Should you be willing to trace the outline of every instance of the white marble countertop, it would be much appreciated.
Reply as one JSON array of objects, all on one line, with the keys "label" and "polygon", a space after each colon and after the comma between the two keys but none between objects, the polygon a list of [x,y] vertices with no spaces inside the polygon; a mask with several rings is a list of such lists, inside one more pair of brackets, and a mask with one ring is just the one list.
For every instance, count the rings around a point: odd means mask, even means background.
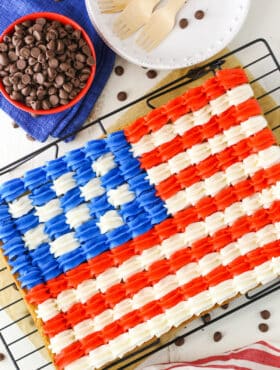
[{"label": "white marble countertop", "polygon": [[[193,360],[211,354],[215,354],[260,340],[267,340],[275,343],[280,342],[280,309],[280,295],[278,291],[246,308],[233,315],[207,327],[186,339],[184,344],[166,349],[149,358],[146,363],[151,363],[171,361]],[[250,13],[242,29],[229,46],[231,50],[257,38],[265,38],[270,44],[276,56],[280,61],[280,37],[279,28],[280,0],[252,0]],[[0,111],[1,132],[0,139],[0,167],[12,161],[41,147],[43,144],[26,140],[24,132],[20,129],[13,129],[10,118]],[[142,95],[165,76],[166,72],[160,71],[156,79],[147,79],[145,70],[140,67],[135,66],[117,57],[117,64],[124,66],[125,74],[121,80],[121,90],[128,92],[128,100],[133,100]],[[121,104],[115,97],[120,89],[119,77],[113,73],[102,96],[96,115],[105,114],[116,108]],[[61,152],[80,146],[90,137],[97,137],[101,134],[93,127],[85,133],[79,134],[75,141],[61,146]],[[266,322],[269,326],[269,330],[265,333],[259,331],[258,324],[265,321],[260,317],[260,311],[265,309],[270,310],[271,316]],[[40,164],[45,160],[51,158],[52,153],[48,152],[31,161],[33,167]],[[6,360],[0,363],[0,368],[4,370],[12,370],[14,367],[6,354]],[[213,342],[213,333],[219,330],[222,334],[222,340],[218,342]],[[22,167],[12,175],[20,175],[26,167]],[[0,352],[6,353],[0,339]],[[30,366],[21,369],[35,369],[31,362]],[[221,311],[214,313],[214,317]],[[137,89],[134,87],[137,80]],[[142,364],[139,369],[143,368]]]}]

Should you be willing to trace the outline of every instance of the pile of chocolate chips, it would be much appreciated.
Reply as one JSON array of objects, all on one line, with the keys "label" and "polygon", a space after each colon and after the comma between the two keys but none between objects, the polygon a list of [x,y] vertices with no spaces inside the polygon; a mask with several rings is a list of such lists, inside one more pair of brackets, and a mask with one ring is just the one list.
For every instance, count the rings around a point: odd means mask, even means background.
[{"label": "pile of chocolate chips", "polygon": [[84,87],[90,75],[95,62],[90,49],[87,43],[83,38],[80,30],[75,29],[70,25],[42,18],[38,18],[33,21],[26,21],[20,24],[16,25],[12,34],[4,36],[3,42],[0,45],[0,75],[5,89],[12,99],[22,103],[35,110],[41,109],[46,110],[63,105],[65,105],[75,98]]}]

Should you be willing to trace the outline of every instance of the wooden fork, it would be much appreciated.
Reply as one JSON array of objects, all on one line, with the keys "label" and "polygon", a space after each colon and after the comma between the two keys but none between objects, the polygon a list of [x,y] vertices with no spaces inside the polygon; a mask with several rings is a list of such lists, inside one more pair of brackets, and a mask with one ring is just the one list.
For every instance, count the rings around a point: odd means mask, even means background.
[{"label": "wooden fork", "polygon": [[174,27],[177,13],[182,7],[186,2],[186,0],[170,0],[167,4],[153,13],[148,22],[144,27],[136,41],[138,45],[147,51],[150,51],[159,45],[167,36],[171,31]]},{"label": "wooden fork", "polygon": [[151,16],[154,8],[161,0],[131,0],[127,6],[119,16],[114,24],[113,29],[114,33],[115,33],[122,39],[128,38],[130,36],[145,24],[147,23]]},{"label": "wooden fork", "polygon": [[98,0],[98,4],[99,8],[102,13],[110,13],[121,12],[128,4],[131,0]]}]

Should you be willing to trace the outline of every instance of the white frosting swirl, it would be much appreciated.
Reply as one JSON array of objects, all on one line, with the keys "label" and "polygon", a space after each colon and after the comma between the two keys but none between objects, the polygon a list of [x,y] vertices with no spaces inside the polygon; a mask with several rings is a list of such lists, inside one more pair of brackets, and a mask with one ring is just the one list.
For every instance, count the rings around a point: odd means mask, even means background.
[{"label": "white frosting swirl", "polygon": [[40,224],[34,228],[29,230],[23,235],[23,239],[25,243],[25,245],[29,250],[33,250],[35,249],[42,244],[45,243],[49,242],[48,236],[44,231],[44,225],[42,224]]},{"label": "white frosting swirl", "polygon": [[113,210],[111,210],[107,212],[102,216],[100,218],[98,223],[97,221],[97,225],[99,228],[101,233],[103,234],[107,232],[111,231],[125,224],[124,223],[124,222],[120,215],[119,215],[117,211]]},{"label": "white frosting swirl", "polygon": [[67,193],[70,190],[78,186],[74,178],[73,177],[74,173],[72,172],[67,172],[55,180],[53,182],[53,188],[57,195],[58,196],[60,196]]},{"label": "white frosting swirl", "polygon": [[28,195],[23,195],[25,196],[20,197],[9,203],[8,202],[9,208],[9,212],[12,216],[14,218],[19,218],[25,215],[33,209],[33,206],[31,201]]},{"label": "white frosting swirl", "polygon": [[163,163],[161,164],[160,164],[147,170],[149,180],[150,184],[154,184],[156,185],[165,180],[171,176],[171,171],[168,163]]},{"label": "white frosting swirl", "polygon": [[57,239],[52,242],[50,242],[50,252],[56,257],[58,257],[66,253],[74,250],[78,248],[79,247],[79,243],[75,238],[75,233],[73,232],[71,233],[65,234],[57,238]]},{"label": "white frosting swirl", "polygon": [[108,202],[114,206],[116,208],[132,201],[135,199],[135,194],[131,191],[129,189],[129,185],[125,183],[114,189],[109,190],[107,194],[108,198]]},{"label": "white frosting swirl", "polygon": [[63,212],[62,208],[60,206],[60,202],[58,198],[55,198],[44,205],[39,207],[38,205],[36,208],[36,215],[39,217],[39,221],[42,222],[46,222],[55,217]]},{"label": "white frosting swirl", "polygon": [[117,166],[117,165],[114,160],[114,157],[112,153],[106,153],[98,158],[97,160],[92,163],[92,168],[94,172],[95,172],[97,176],[103,176],[111,170]]},{"label": "white frosting swirl", "polygon": [[95,178],[91,180],[87,183],[87,184],[80,188],[82,196],[85,198],[85,201],[88,201],[94,198],[102,195],[105,193],[105,189],[102,187],[101,182],[99,178]]}]

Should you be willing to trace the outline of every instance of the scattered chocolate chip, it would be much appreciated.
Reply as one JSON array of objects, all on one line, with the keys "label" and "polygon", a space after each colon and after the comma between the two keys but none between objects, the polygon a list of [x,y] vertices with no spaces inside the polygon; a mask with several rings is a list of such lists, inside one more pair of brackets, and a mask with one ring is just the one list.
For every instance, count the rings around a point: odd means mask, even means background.
[{"label": "scattered chocolate chip", "polygon": [[268,310],[264,310],[260,312],[260,316],[265,320],[269,319],[271,315],[269,311]]},{"label": "scattered chocolate chip", "polygon": [[206,314],[201,317],[204,323],[209,323],[211,320],[211,315],[208,313]]},{"label": "scattered chocolate chip", "polygon": [[0,353],[0,361],[3,361],[5,359],[5,355],[2,353]]},{"label": "scattered chocolate chip", "polygon": [[199,20],[203,19],[205,15],[204,11],[200,10],[197,10],[195,13],[195,18]]},{"label": "scattered chocolate chip", "polygon": [[[12,122],[12,127],[16,129],[17,128],[20,126],[15,122]],[[17,290],[17,289],[16,288],[16,290]]]},{"label": "scattered chocolate chip", "polygon": [[148,70],[146,74],[148,78],[152,79],[157,77],[157,71],[153,70]]},{"label": "scattered chocolate chip", "polygon": [[26,133],[26,138],[30,141],[35,141],[35,140],[31,135],[27,134]]},{"label": "scattered chocolate chip", "polygon": [[183,345],[184,345],[185,341],[186,340],[182,337],[178,337],[175,341],[174,343],[176,347],[177,346],[179,347]]},{"label": "scattered chocolate chip", "polygon": [[123,67],[118,65],[118,67],[117,65],[114,69],[115,74],[119,76],[123,75],[124,71],[124,68]]},{"label": "scattered chocolate chip", "polygon": [[118,93],[117,96],[118,100],[121,101],[125,101],[127,98],[127,93],[123,91],[122,91]]},{"label": "scattered chocolate chip", "polygon": [[226,304],[221,305],[221,308],[225,310],[229,307],[229,304],[228,303]]},{"label": "scattered chocolate chip", "polygon": [[265,323],[260,323],[258,326],[259,330],[262,332],[267,332],[269,330],[269,326]]},{"label": "scattered chocolate chip", "polygon": [[222,338],[222,333],[218,331],[213,334],[213,339],[215,342],[219,342]]},{"label": "scattered chocolate chip", "polygon": [[184,18],[182,18],[181,20],[180,18],[179,24],[180,28],[184,29],[188,26],[189,22],[188,19]]}]

